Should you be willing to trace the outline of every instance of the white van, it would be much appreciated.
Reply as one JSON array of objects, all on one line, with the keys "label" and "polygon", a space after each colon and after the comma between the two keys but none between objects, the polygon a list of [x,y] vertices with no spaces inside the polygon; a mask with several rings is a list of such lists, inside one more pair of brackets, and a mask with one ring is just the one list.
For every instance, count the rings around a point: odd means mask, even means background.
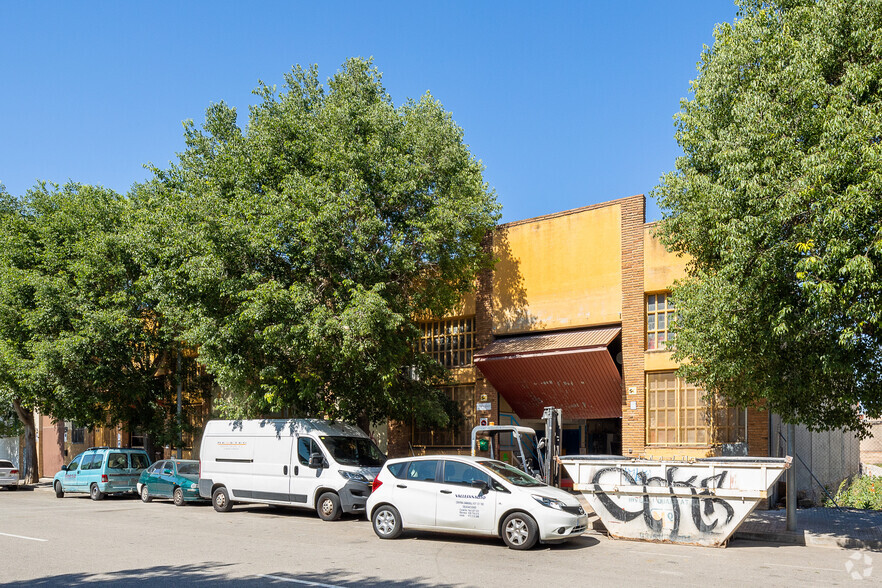
[{"label": "white van", "polygon": [[357,427],[343,423],[313,419],[261,420],[211,420],[206,425],[201,445],[199,491],[201,497],[210,498],[217,512],[228,512],[235,502],[274,504],[314,508],[323,520],[337,520],[342,513],[364,513],[372,482],[386,458],[370,438]]}]

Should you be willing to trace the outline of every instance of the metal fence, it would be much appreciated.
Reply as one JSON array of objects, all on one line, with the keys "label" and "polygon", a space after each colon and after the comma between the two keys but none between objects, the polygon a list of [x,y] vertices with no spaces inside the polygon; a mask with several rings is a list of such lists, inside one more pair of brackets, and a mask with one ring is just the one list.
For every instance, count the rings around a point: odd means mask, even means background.
[{"label": "metal fence", "polygon": [[860,444],[860,462],[866,466],[882,466],[882,420],[877,420],[869,422],[872,432],[872,436],[861,441]]},{"label": "metal fence", "polygon": [[[834,495],[843,481],[861,473],[861,443],[854,433],[839,430],[822,432],[813,432],[798,424],[795,428],[793,466],[796,472],[797,494],[800,506],[821,505],[829,495]],[[772,455],[786,456],[788,427],[775,414],[772,419],[771,434]]]}]

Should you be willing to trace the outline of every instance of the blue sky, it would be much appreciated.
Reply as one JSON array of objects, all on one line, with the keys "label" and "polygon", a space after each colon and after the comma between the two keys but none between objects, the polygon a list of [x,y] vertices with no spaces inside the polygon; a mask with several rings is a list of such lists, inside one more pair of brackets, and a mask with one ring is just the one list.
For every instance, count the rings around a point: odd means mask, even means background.
[{"label": "blue sky", "polygon": [[[244,125],[258,80],[280,85],[293,64],[317,64],[322,79],[334,74],[348,56],[372,57],[395,104],[430,91],[462,127],[473,154],[486,165],[485,178],[502,202],[504,223],[651,191],[679,154],[672,118],[688,91],[703,44],[712,44],[714,23],[733,20],[737,9],[730,0],[534,2],[255,2],[7,2],[0,5],[0,180],[12,194],[21,195],[38,180],[100,184],[123,193],[150,174],[142,167],[148,161],[163,167],[183,149],[182,120],[192,119],[200,125],[206,106],[222,100],[238,108],[240,124]],[[661,217],[657,205],[649,198],[646,211],[650,221]]]}]

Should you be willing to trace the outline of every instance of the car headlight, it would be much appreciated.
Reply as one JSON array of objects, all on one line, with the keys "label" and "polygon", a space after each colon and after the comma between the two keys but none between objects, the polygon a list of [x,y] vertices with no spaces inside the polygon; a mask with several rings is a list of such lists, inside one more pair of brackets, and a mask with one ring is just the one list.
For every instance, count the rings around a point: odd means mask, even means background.
[{"label": "car headlight", "polygon": [[564,506],[566,506],[564,502],[560,500],[553,498],[545,496],[535,494],[531,496],[538,502],[544,506],[558,510],[563,510]]},{"label": "car headlight", "polygon": [[343,470],[338,470],[339,474],[344,478],[348,480],[369,484],[371,483],[365,476],[359,473],[351,472]]}]

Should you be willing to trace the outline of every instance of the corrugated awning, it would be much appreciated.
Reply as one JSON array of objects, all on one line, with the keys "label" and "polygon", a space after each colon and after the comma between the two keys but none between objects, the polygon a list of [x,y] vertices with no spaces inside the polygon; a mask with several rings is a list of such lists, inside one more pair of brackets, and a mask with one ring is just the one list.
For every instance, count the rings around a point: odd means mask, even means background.
[{"label": "corrugated awning", "polygon": [[475,364],[494,387],[508,402],[521,418],[541,418],[544,406],[562,407],[565,418],[614,418],[622,416],[621,377],[607,347],[622,331],[618,326],[565,332],[523,336],[497,340],[475,354]]}]

